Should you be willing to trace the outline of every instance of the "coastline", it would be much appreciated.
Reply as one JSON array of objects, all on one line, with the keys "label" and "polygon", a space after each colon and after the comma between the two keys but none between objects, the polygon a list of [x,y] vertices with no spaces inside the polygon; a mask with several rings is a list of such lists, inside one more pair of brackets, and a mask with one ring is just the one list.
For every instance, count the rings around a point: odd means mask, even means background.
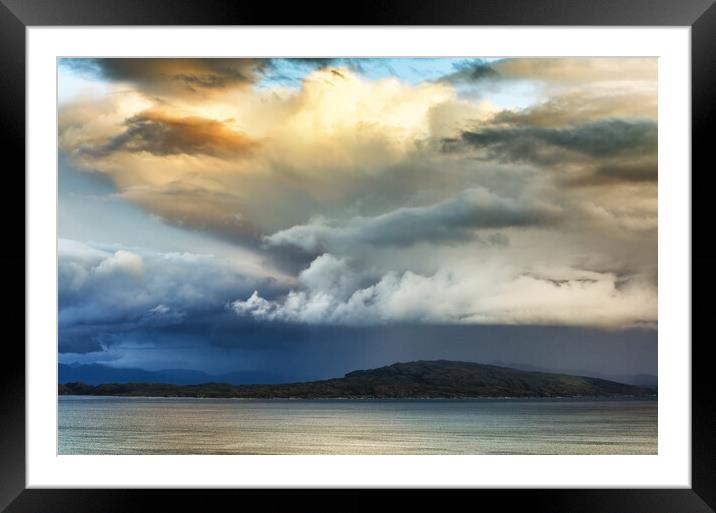
[{"label": "coastline", "polygon": [[229,397],[188,396],[134,395],[106,395],[58,394],[58,399],[62,397],[91,398],[153,399],[194,399],[203,400],[226,399],[242,401],[475,401],[484,400],[488,401],[505,400],[515,401],[522,400],[536,401],[543,400],[592,400],[597,401],[644,400],[658,400],[658,394],[648,395],[600,396],[495,396],[435,397],[431,396],[421,397],[375,397],[367,396],[345,397]]}]

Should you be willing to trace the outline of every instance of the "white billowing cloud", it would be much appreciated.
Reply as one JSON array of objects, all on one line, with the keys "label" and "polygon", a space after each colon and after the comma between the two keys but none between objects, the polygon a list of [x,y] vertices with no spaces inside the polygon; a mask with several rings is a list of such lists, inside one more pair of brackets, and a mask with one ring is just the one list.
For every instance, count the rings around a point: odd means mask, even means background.
[{"label": "white billowing cloud", "polygon": [[276,100],[265,99],[261,110],[268,115],[283,115],[281,121],[275,120],[270,127],[270,148],[278,158],[289,160],[298,169],[312,173],[326,167],[367,171],[378,164],[393,162],[414,149],[414,141],[430,135],[430,111],[436,105],[457,100],[453,89],[440,84],[424,83],[414,86],[393,78],[378,80],[367,80],[347,69],[324,69],[315,72],[306,77],[299,92],[291,92],[285,95],[272,95]]},{"label": "white billowing cloud", "polygon": [[502,197],[484,188],[480,187],[468,189],[447,200],[428,206],[400,208],[374,217],[355,217],[345,221],[331,220],[319,217],[313,219],[307,224],[294,226],[265,237],[266,243],[271,246],[295,245],[309,251],[320,251],[326,248],[338,248],[344,251],[355,245],[406,246],[422,242],[451,242],[475,238],[475,230],[483,228],[496,228],[538,226],[556,222],[560,212],[559,208],[548,204]]},{"label": "white billowing cloud", "polygon": [[143,261],[140,255],[125,250],[118,250],[110,257],[103,260],[92,270],[98,274],[107,274],[120,273],[135,277],[141,276],[143,269]]},{"label": "white billowing cloud", "polygon": [[324,323],[326,313],[338,303],[348,300],[360,286],[361,275],[348,258],[338,258],[330,254],[323,254],[315,259],[308,268],[301,272],[299,276],[299,281],[310,293],[290,291],[283,302],[269,301],[260,296],[256,290],[246,301],[235,301],[230,305],[237,314],[248,314],[258,319],[267,320],[293,321],[298,320],[314,323]]},{"label": "white billowing cloud", "polygon": [[352,269],[350,261],[346,258],[338,258],[330,254],[323,254],[315,259],[308,268],[301,272],[299,276],[299,281],[305,286],[311,290],[329,293],[333,296],[340,298],[347,298],[358,287],[360,283],[359,279],[360,275]]},{"label": "white billowing cloud", "polygon": [[[324,282],[314,282],[302,275],[300,280],[304,288],[292,291],[281,300],[266,300],[255,291],[248,299],[233,302],[232,307],[238,315],[250,315],[259,320],[290,322],[356,325],[392,322],[443,323],[570,325],[616,328],[639,326],[655,326],[657,319],[657,298],[655,285],[640,277],[625,279],[614,273],[586,271],[564,267],[550,269],[540,268],[538,273],[506,265],[496,260],[473,266],[465,265],[442,268],[432,275],[422,275],[411,271],[389,272],[372,285],[355,289],[347,294],[339,287],[335,289]],[[313,262],[322,267],[327,262],[341,262],[328,254]]]}]

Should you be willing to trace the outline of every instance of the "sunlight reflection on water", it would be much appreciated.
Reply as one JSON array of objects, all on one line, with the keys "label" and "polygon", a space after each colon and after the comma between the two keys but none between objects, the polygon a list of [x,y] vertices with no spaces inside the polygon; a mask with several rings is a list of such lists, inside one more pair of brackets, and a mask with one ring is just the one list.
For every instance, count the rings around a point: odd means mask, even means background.
[{"label": "sunlight reflection on water", "polygon": [[657,400],[522,399],[518,400],[249,400],[223,399],[86,397],[61,396],[59,400],[59,424],[58,445],[60,454],[536,454],[657,454]]}]

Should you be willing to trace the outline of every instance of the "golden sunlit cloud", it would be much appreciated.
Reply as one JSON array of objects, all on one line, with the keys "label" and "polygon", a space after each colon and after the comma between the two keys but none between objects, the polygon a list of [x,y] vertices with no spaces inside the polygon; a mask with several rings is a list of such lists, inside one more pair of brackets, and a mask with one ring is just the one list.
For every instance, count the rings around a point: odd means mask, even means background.
[{"label": "golden sunlit cloud", "polygon": [[[330,255],[359,275],[347,297],[328,297],[309,287],[291,296],[309,306],[320,300],[332,301],[321,321],[337,320],[371,290],[396,306],[395,321],[405,312],[435,320],[435,305],[421,303],[408,308],[398,299],[414,289],[442,291],[444,300],[462,312],[460,322],[591,324],[610,327],[656,323],[656,312],[657,146],[657,67],[655,59],[591,58],[548,58],[466,62],[439,79],[409,81],[398,75],[371,76],[356,67],[323,64],[306,69],[298,84],[284,83],[281,64],[265,59],[101,59],[70,62],[75,71],[89,70],[107,84],[104,93],[73,97],[59,111],[59,149],[76,167],[105,175],[116,189],[113,197],[134,204],[174,226],[205,233],[251,249],[288,268],[306,270],[323,255]],[[457,264],[427,265],[431,259],[458,254],[478,268],[493,269],[497,282]],[[561,263],[537,279],[528,255],[544,254]],[[590,247],[603,268],[597,270],[577,265],[584,247]],[[468,289],[450,280],[486,287],[494,294],[467,301]],[[532,90],[528,105],[520,107],[503,98],[524,93]],[[253,302],[283,312],[284,302],[262,303],[260,293]],[[531,297],[543,297],[542,307],[527,300]]]}]

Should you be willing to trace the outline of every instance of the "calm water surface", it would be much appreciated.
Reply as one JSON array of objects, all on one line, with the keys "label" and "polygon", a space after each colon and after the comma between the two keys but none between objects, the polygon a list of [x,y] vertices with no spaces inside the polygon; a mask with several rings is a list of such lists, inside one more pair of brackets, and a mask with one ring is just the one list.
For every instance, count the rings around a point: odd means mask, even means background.
[{"label": "calm water surface", "polygon": [[59,454],[657,454],[657,400],[520,399],[436,400],[267,400],[59,396]]}]

